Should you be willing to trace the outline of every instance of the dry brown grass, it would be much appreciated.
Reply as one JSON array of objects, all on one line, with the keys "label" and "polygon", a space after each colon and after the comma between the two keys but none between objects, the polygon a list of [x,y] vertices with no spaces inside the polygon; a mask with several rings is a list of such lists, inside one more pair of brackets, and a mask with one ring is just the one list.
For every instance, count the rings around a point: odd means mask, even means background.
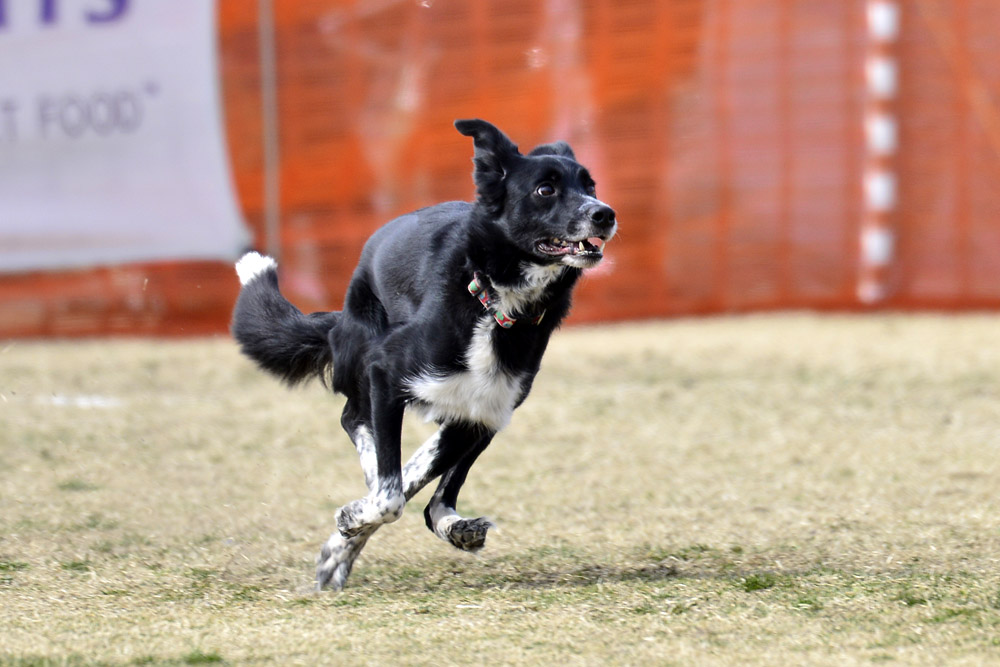
[{"label": "dry brown grass", "polygon": [[[291,393],[253,369],[228,342],[0,343],[0,664],[386,664],[729,664],[982,663],[1000,660],[1000,317],[824,317],[783,315],[572,329],[557,334],[531,397],[473,471],[460,503],[466,515],[488,514],[502,527],[478,558],[457,553],[425,531],[420,513],[427,491],[370,543],[344,593],[310,594],[314,553],[332,528],[333,509],[363,492],[361,474],[338,423],[339,403],[314,385]],[[428,427],[409,424],[407,446],[416,446]]]}]

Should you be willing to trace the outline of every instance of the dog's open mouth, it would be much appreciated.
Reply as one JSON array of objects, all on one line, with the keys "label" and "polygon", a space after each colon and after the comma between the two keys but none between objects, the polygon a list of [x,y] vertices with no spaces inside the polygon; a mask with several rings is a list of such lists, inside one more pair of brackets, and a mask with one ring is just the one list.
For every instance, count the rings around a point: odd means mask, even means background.
[{"label": "dog's open mouth", "polygon": [[606,241],[597,236],[582,240],[570,241],[557,238],[553,238],[538,242],[537,247],[541,253],[553,256],[564,256],[568,255],[598,258],[602,256],[603,251]]}]

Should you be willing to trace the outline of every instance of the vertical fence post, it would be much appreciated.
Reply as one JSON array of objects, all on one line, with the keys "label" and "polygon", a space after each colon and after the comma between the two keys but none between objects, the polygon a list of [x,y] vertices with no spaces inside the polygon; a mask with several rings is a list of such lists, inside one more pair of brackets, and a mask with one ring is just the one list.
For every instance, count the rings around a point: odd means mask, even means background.
[{"label": "vertical fence post", "polygon": [[270,256],[280,259],[281,251],[280,226],[281,218],[280,185],[280,148],[275,45],[275,30],[272,0],[258,0],[258,27],[259,61],[261,84],[261,104],[263,167],[263,205],[265,236],[265,250]]},{"label": "vertical fence post", "polygon": [[866,7],[867,26],[865,64],[865,94],[864,115],[865,161],[863,173],[863,217],[860,228],[860,273],[857,285],[857,296],[863,304],[878,304],[890,296],[893,287],[892,269],[895,263],[897,244],[898,185],[895,159],[899,141],[897,110],[899,70],[896,46],[900,30],[900,3],[896,0],[867,0]]}]

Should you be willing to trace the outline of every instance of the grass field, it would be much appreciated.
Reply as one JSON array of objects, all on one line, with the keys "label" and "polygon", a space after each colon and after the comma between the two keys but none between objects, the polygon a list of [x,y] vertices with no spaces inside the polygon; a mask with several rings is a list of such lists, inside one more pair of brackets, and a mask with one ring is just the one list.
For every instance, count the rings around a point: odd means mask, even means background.
[{"label": "grass field", "polygon": [[[0,343],[0,665],[117,664],[741,664],[1000,664],[1000,317],[774,315],[571,329],[557,333],[530,398],[473,470],[458,509],[467,516],[486,514],[500,525],[478,557],[456,552],[425,530],[421,513],[429,488],[371,541],[344,593],[311,593],[315,553],[333,528],[333,511],[365,490],[355,455],[338,423],[340,402],[315,385],[289,392],[242,360],[229,340],[179,342]],[[431,429],[408,421],[404,448],[413,449]]]}]

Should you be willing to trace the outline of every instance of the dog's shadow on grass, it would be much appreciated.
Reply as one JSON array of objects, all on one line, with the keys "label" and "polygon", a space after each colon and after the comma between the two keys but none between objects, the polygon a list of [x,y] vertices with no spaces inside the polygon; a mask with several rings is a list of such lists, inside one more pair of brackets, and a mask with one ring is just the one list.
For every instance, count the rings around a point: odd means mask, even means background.
[{"label": "dog's shadow on grass", "polygon": [[483,592],[490,590],[537,590],[565,588],[584,588],[600,584],[634,582],[652,582],[663,581],[678,577],[681,573],[674,562],[662,562],[628,565],[616,565],[595,563],[579,564],[569,568],[556,565],[546,567],[542,565],[527,567],[523,564],[497,563],[468,565],[468,563],[450,562],[445,567],[429,565],[426,569],[413,566],[393,567],[388,564],[357,573],[349,588],[377,588],[385,592],[393,591],[401,593],[453,588]]},{"label": "dog's shadow on grass", "polygon": [[[506,585],[514,588],[539,589],[559,587],[586,587],[603,583],[652,582],[675,578],[681,574],[675,564],[667,563],[627,566],[615,566],[595,564],[584,565],[568,570],[555,569],[530,571],[506,580]],[[469,582],[474,586],[478,582]]]},{"label": "dog's shadow on grass", "polygon": [[538,547],[520,552],[484,558],[455,557],[440,559],[424,556],[401,560],[396,557],[381,557],[361,564],[348,586],[349,589],[376,589],[384,592],[401,594],[434,591],[458,590],[483,592],[493,590],[564,590],[579,589],[605,584],[655,585],[677,579],[716,579],[767,587],[779,581],[768,567],[776,559],[773,553],[751,554],[736,546],[716,547],[700,544],[675,546],[643,545],[604,561],[600,555],[566,545]]}]

